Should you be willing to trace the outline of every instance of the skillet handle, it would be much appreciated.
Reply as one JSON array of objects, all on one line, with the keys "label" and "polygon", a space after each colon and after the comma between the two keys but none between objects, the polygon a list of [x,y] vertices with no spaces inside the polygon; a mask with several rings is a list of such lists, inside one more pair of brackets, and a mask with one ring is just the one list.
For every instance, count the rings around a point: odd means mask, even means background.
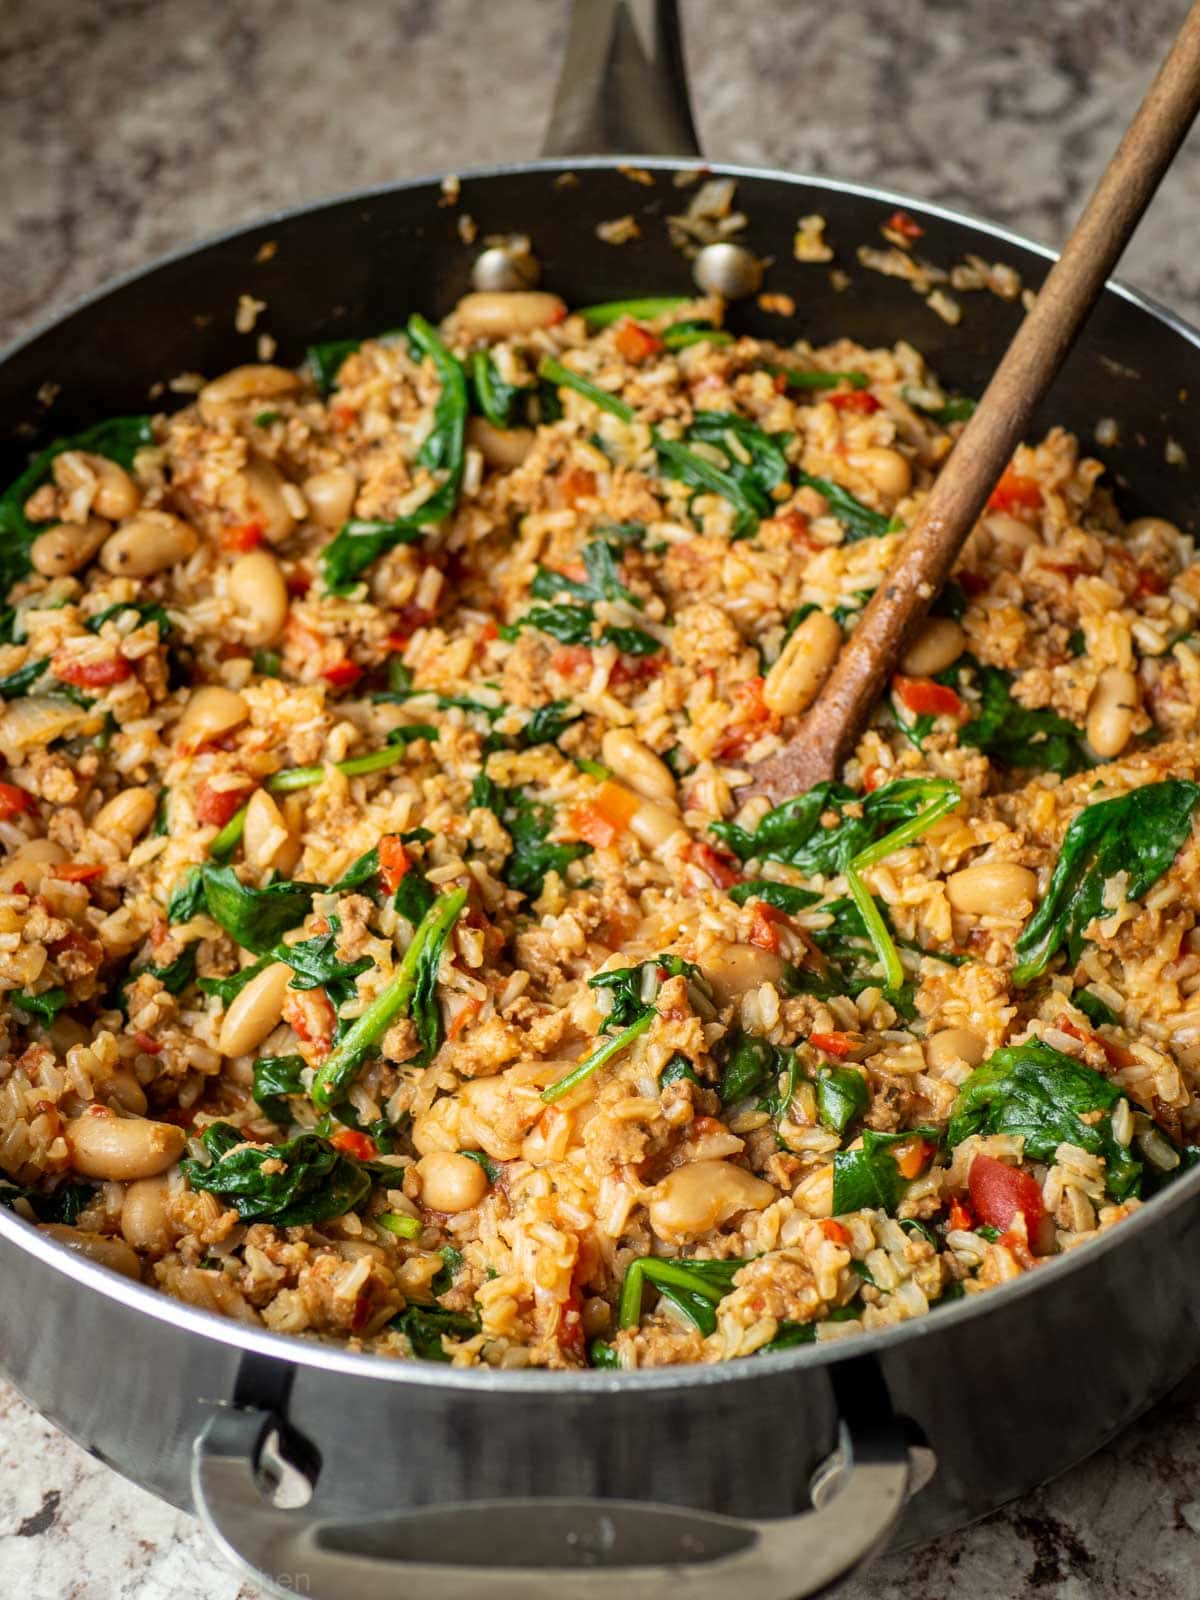
[{"label": "skillet handle", "polygon": [[[571,156],[588,154],[701,155],[689,98],[676,0],[572,0],[565,54],[543,148],[546,156]],[[638,19],[648,25],[639,37]]]},{"label": "skillet handle", "polygon": [[243,1573],[278,1596],[305,1595],[311,1600],[394,1600],[400,1593],[429,1600],[539,1600],[614,1600],[659,1600],[666,1591],[685,1600],[800,1600],[828,1593],[876,1555],[891,1534],[913,1486],[905,1428],[884,1406],[882,1414],[841,1423],[842,1443],[813,1481],[814,1510],[767,1521],[754,1521],[672,1506],[630,1500],[520,1499],[431,1506],[358,1522],[332,1520],[301,1509],[279,1509],[263,1492],[280,1479],[271,1464],[307,1456],[306,1474],[316,1456],[276,1413],[253,1407],[217,1407],[194,1445],[192,1473],[193,1502],[210,1538]]}]

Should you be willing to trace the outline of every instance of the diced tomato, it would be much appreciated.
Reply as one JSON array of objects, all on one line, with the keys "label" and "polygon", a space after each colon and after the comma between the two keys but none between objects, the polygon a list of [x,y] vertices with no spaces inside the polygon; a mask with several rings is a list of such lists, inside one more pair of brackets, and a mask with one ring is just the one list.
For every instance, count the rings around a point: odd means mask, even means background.
[{"label": "diced tomato", "polygon": [[592,652],[584,645],[567,645],[556,649],[551,655],[550,666],[553,671],[564,677],[573,677],[587,668],[592,658]]},{"label": "diced tomato", "polygon": [[386,835],[381,838],[378,847],[381,879],[384,887],[389,894],[393,894],[402,880],[411,868],[411,860],[399,835]]},{"label": "diced tomato", "polygon": [[51,869],[53,876],[63,881],[87,883],[103,876],[106,870],[104,864],[67,862],[55,866]]},{"label": "diced tomato", "polygon": [[607,780],[590,799],[573,809],[569,814],[568,825],[577,836],[597,848],[608,848],[627,826],[639,805],[637,796],[619,784]]},{"label": "diced tomato", "polygon": [[219,787],[207,780],[203,780],[196,791],[196,813],[198,822],[223,828],[241,808],[255,785],[244,783],[234,787]]},{"label": "diced tomato", "polygon": [[758,675],[736,686],[733,692],[735,707],[732,724],[715,744],[714,753],[721,759],[738,758],[765,731],[778,723],[778,719],[763,700],[764,676]]},{"label": "diced tomato", "polygon": [[1095,1031],[1082,1029],[1064,1017],[1060,1017],[1056,1023],[1056,1027],[1082,1042],[1098,1045],[1103,1051],[1109,1065],[1120,1070],[1133,1065],[1135,1058],[1131,1052],[1116,1041],[1112,1041]]},{"label": "diced tomato", "polygon": [[976,1226],[976,1219],[968,1206],[956,1197],[951,1200],[949,1208],[948,1222],[950,1229],[961,1231],[973,1231]]},{"label": "diced tomato", "polygon": [[809,1035],[809,1042],[817,1049],[827,1054],[842,1058],[850,1054],[860,1042],[856,1036],[845,1032],[818,1032]]},{"label": "diced tomato", "polygon": [[751,944],[771,953],[778,953],[780,942],[776,925],[780,919],[780,913],[767,903],[756,899],[752,904],[752,914],[751,925],[748,937]]},{"label": "diced tomato", "polygon": [[625,319],[616,330],[615,341],[618,351],[626,360],[639,365],[663,349],[663,341],[650,331],[631,319]]},{"label": "diced tomato", "polygon": [[780,371],[774,375],[773,383],[776,393],[782,394],[786,392],[788,388],[788,380],[786,372]]},{"label": "diced tomato", "polygon": [[956,715],[963,710],[963,702],[953,689],[930,678],[917,678],[896,674],[892,681],[893,690],[907,710],[913,714]]},{"label": "diced tomato", "polygon": [[468,999],[456,1012],[446,1029],[446,1037],[451,1040],[456,1039],[470,1024],[482,1009],[483,1002],[478,999]]},{"label": "diced tomato", "polygon": [[1139,568],[1137,572],[1137,581],[1134,593],[1136,598],[1165,593],[1169,585],[1169,579],[1151,568]]},{"label": "diced tomato", "polygon": [[892,215],[885,226],[889,231],[897,233],[910,240],[918,239],[924,235],[924,228],[904,211],[898,209]]},{"label": "diced tomato", "polygon": [[376,1159],[379,1153],[378,1147],[374,1139],[360,1131],[344,1127],[331,1136],[329,1142],[335,1148],[361,1161],[368,1161]]},{"label": "diced tomato", "polygon": [[1040,1187],[1028,1173],[979,1152],[973,1159],[967,1180],[972,1210],[984,1224],[1004,1230],[1009,1228],[1016,1216],[1023,1215],[1030,1244],[1034,1245],[1046,1214]]},{"label": "diced tomato", "polygon": [[164,1048],[162,1043],[155,1039],[145,1031],[139,1030],[133,1036],[135,1042],[140,1050],[145,1053],[154,1056],[160,1054]]},{"label": "diced tomato", "polygon": [[842,1246],[849,1245],[850,1237],[848,1230],[837,1220],[830,1218],[821,1221],[820,1228],[825,1238],[830,1241]]},{"label": "diced tomato", "polygon": [[687,847],[686,854],[691,862],[702,869],[719,889],[727,889],[739,881],[741,875],[732,858],[717,851],[705,841],[693,841]]},{"label": "diced tomato", "polygon": [[219,540],[225,550],[244,553],[257,547],[263,541],[264,531],[262,523],[257,520],[251,520],[244,523],[224,528],[220,531]]},{"label": "diced tomato", "polygon": [[31,810],[33,805],[33,798],[28,792],[16,785],[0,781],[0,821],[6,821],[15,815]]},{"label": "diced tomato", "polygon": [[878,787],[882,779],[882,773],[880,768],[873,766],[865,770],[862,777],[862,786],[864,793],[871,793]]},{"label": "diced tomato", "polygon": [[499,634],[499,625],[493,618],[484,624],[480,631],[479,637],[481,642],[488,643],[498,638]]},{"label": "diced tomato", "polygon": [[334,688],[349,688],[356,684],[363,674],[363,669],[356,663],[347,657],[343,657],[322,670],[321,676]]},{"label": "diced tomato", "polygon": [[643,684],[663,671],[665,662],[662,654],[635,656],[621,654],[609,674],[608,684],[611,689],[627,685]]},{"label": "diced tomato", "polygon": [[52,660],[51,671],[60,681],[82,688],[99,688],[111,686],[126,680],[133,674],[133,668],[129,661],[118,654],[103,659],[88,661],[75,661],[57,656]]},{"label": "diced tomato", "polygon": [[435,614],[426,608],[413,602],[409,602],[399,608],[395,614],[395,628],[389,633],[385,642],[385,649],[392,653],[405,650],[415,631],[435,621]]},{"label": "diced tomato", "polygon": [[1010,462],[988,501],[988,508],[1011,513],[1018,510],[1035,510],[1042,505],[1042,492],[1036,481],[1017,472]]},{"label": "diced tomato", "polygon": [[936,1147],[928,1141],[918,1136],[894,1147],[892,1153],[902,1177],[910,1180],[916,1178],[927,1164],[934,1152]]},{"label": "diced tomato", "polygon": [[795,541],[808,549],[812,547],[812,541],[810,537],[810,517],[796,506],[775,516],[772,520],[786,527]]},{"label": "diced tomato", "polygon": [[330,407],[329,413],[332,424],[336,431],[343,432],[352,427],[356,419],[356,409],[343,402],[336,403]]},{"label": "diced tomato", "polygon": [[573,507],[578,500],[595,494],[597,486],[596,476],[590,469],[572,466],[564,475],[557,485],[559,497],[564,505]]},{"label": "diced tomato", "polygon": [[873,395],[864,389],[833,392],[827,396],[829,404],[840,411],[866,415],[870,415],[881,409],[881,402]]}]

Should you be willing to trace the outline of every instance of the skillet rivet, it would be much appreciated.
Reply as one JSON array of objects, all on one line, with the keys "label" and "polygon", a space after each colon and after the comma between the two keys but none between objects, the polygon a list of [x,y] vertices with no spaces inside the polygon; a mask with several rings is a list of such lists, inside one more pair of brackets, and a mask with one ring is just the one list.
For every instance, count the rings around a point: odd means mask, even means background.
[{"label": "skillet rivet", "polygon": [[729,301],[743,298],[757,292],[762,280],[762,265],[756,257],[743,246],[724,241],[705,246],[697,253],[694,269],[695,282],[706,292],[718,294]]},{"label": "skillet rivet", "polygon": [[540,265],[527,248],[510,245],[493,245],[482,252],[475,262],[472,272],[472,283],[475,290],[485,292],[523,290],[533,288],[540,279]]}]

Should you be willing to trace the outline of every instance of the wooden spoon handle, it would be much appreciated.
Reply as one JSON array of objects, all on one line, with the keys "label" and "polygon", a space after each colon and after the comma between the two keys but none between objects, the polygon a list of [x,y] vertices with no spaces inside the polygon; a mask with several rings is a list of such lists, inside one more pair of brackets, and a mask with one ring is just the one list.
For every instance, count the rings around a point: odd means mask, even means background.
[{"label": "wooden spoon handle", "polygon": [[777,802],[836,776],[870,716],[902,650],[947,579],[962,546],[1075,339],[1200,108],[1200,0],[1195,0],[1172,48],[1028,314],[1019,329],[901,547],[893,567],[872,598],[822,690],[791,742],[756,767],[753,785]]}]

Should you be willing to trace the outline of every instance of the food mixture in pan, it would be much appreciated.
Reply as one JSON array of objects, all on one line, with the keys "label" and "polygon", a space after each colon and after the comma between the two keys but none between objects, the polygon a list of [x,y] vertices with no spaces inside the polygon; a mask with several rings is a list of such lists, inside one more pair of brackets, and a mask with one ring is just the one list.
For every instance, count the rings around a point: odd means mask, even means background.
[{"label": "food mixture in pan", "polygon": [[552,294],[469,295],[439,329],[418,315],[383,337],[314,348],[302,370],[247,365],[213,378],[172,414],[107,420],[39,456],[1,498],[0,984],[6,995],[0,1103],[0,1201],[63,1242],[145,1284],[247,1323],[392,1355],[498,1366],[619,1367],[720,1360],[878,1329],[1013,1279],[1116,1224],[1190,1163],[1200,1139],[1200,844],[1200,569],[1190,537],[1154,516],[1123,525],[1096,462],[1061,430],[1019,451],[841,779],[772,807],[739,791],[812,700],[970,412],[908,348],[780,346],[730,334],[714,301],[644,300],[571,312]]}]

